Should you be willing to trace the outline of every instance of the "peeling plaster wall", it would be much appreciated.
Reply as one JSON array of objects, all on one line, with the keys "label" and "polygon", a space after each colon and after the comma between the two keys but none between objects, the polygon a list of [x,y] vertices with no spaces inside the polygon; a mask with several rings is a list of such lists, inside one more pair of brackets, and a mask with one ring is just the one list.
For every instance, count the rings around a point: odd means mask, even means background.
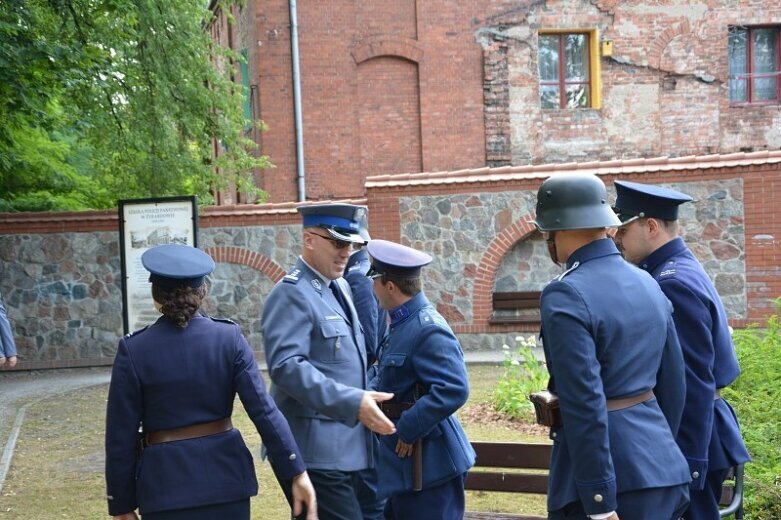
[{"label": "peeling plaster wall", "polygon": [[[777,105],[734,106],[729,103],[727,36],[731,25],[781,24],[781,5],[775,0],[744,2],[727,1],[717,2],[662,1],[630,2],[581,0],[568,2],[534,2],[511,20],[501,19],[502,23],[482,27],[476,34],[478,43],[484,48],[484,73],[494,78],[507,77],[507,84],[485,82],[486,100],[495,89],[509,89],[508,93],[486,110],[486,143],[494,143],[495,154],[487,156],[491,166],[645,157],[664,155],[673,156],[781,149],[781,108]],[[601,109],[545,110],[540,109],[537,51],[538,33],[541,28],[572,29],[598,29],[601,40],[613,40],[613,57],[601,57],[602,103]],[[507,149],[503,154],[496,145],[496,135],[502,135]],[[504,53],[499,61],[491,59],[496,52]]]}]

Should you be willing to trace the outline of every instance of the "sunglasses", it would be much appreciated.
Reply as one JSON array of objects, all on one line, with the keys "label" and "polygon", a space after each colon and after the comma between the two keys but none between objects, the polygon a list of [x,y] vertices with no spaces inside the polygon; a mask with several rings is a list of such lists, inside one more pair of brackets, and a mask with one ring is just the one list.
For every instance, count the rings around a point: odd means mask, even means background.
[{"label": "sunglasses", "polygon": [[338,250],[342,250],[353,246],[352,242],[340,240],[330,237],[318,234],[310,231],[309,233],[324,239],[331,241],[333,246]]}]

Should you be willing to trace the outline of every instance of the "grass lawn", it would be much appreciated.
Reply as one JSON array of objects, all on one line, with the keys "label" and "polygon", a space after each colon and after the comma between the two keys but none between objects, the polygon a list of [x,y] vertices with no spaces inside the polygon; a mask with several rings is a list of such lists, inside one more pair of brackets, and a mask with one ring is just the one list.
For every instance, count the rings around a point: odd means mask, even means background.
[{"label": "grass lawn", "polygon": [[[5,482],[0,500],[0,520],[11,519],[50,520],[59,519],[107,519],[103,470],[104,461],[103,440],[105,408],[108,386],[101,385],[47,399],[30,407],[19,437],[11,468]],[[468,404],[458,413],[471,440],[505,440],[547,442],[543,430],[503,420],[491,411],[487,403],[503,368],[479,365],[469,367],[472,391]],[[252,519],[289,519],[289,509],[268,465],[259,458],[260,439],[238,400],[233,419],[254,454],[260,485],[259,495],[252,499]],[[544,514],[544,497],[469,492],[467,498],[467,509]]]}]

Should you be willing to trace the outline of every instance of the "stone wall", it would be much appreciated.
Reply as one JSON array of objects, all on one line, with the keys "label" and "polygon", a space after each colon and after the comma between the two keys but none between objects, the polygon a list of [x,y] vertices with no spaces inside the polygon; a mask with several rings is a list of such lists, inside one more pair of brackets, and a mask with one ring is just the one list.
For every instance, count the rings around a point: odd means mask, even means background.
[{"label": "stone wall", "polygon": [[[517,339],[536,334],[538,323],[498,324],[492,321],[491,295],[497,291],[538,291],[561,270],[549,260],[546,248],[532,224],[537,186],[547,175],[582,169],[577,165],[561,171],[547,166],[517,169],[503,168],[416,176],[390,176],[368,184],[369,199],[346,201],[370,206],[370,226],[373,237],[400,241],[431,254],[435,259],[425,272],[424,286],[428,296],[453,327],[466,351],[487,353],[500,360],[507,346],[514,349]],[[123,328],[117,215],[109,212],[63,214],[0,214],[0,291],[5,299],[21,357],[19,369],[110,364]],[[616,178],[659,184],[692,194],[696,202],[681,206],[681,233],[718,287],[733,326],[760,323],[773,310],[772,299],[781,295],[781,208],[769,202],[778,200],[778,175],[781,170],[781,153],[692,159],[689,163],[666,159],[654,160],[643,173],[637,163],[599,163],[590,165],[603,176],[613,198],[612,181]],[[201,208],[198,242],[217,262],[204,312],[237,320],[255,351],[261,352],[260,318],[265,297],[301,252],[301,230],[294,203]]]}]

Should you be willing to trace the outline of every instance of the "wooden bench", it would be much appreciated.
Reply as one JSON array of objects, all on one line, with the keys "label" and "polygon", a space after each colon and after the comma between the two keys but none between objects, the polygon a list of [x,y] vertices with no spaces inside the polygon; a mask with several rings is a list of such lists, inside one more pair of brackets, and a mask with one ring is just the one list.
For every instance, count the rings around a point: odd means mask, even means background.
[{"label": "wooden bench", "polygon": [[[494,311],[488,323],[497,324],[539,323],[540,319],[539,309],[541,291],[526,291],[524,292],[495,292],[492,296],[492,307]],[[516,311],[510,315],[507,311]]]},{"label": "wooden bench", "polygon": [[[475,466],[468,474],[465,485],[466,490],[482,491],[539,494],[543,495],[547,494],[548,476],[539,470],[548,470],[552,445],[546,444],[504,442],[482,442],[476,441],[471,443],[477,454],[477,460]],[[733,515],[736,520],[743,519],[742,501],[743,495],[743,465],[735,468],[725,481],[722,489],[720,518],[725,518]],[[540,520],[546,517],[520,514],[477,512],[466,512],[464,520]]]}]

